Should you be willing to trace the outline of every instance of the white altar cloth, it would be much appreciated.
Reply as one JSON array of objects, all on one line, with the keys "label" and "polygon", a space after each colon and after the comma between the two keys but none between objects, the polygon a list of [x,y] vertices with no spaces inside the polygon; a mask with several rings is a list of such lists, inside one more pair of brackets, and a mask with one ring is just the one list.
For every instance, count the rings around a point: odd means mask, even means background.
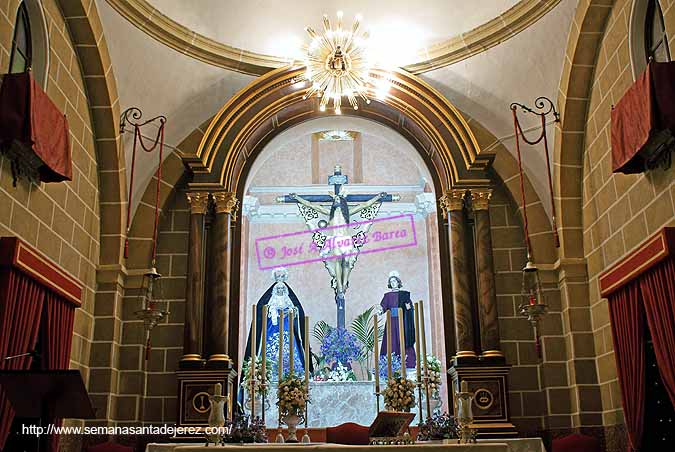
[{"label": "white altar cloth", "polygon": [[311,444],[307,445],[297,444],[281,444],[267,443],[269,444],[219,446],[183,446],[175,448],[175,452],[213,452],[218,450],[232,452],[250,452],[252,446],[269,452],[372,452],[374,447],[380,452],[509,452],[508,445],[504,443],[481,443],[468,445],[452,444],[423,444],[407,445],[351,446],[332,444]]},{"label": "white altar cloth", "polygon": [[[547,452],[540,438],[516,438],[514,439],[499,439],[479,440],[477,445],[498,444],[506,444],[508,449],[470,449],[470,451],[481,452],[499,452],[503,451],[514,452]],[[204,445],[192,443],[167,443],[163,444],[157,443],[149,443],[146,448],[146,452],[186,452],[185,447],[196,448],[202,451],[207,451],[206,448],[199,449]],[[244,448],[248,448],[247,452],[253,447],[269,448],[270,447],[283,447],[285,452],[291,452],[290,447],[294,447],[289,444],[281,446],[273,443],[268,444],[234,445],[221,447],[220,449],[235,450],[231,449],[235,447]],[[331,450],[333,446],[339,448],[344,446],[330,444],[322,444],[326,451]],[[467,449],[460,449],[453,448],[449,449],[443,449],[443,452],[463,452]],[[303,452],[308,452],[310,447],[315,447],[316,445],[310,446],[294,446],[301,447]],[[418,444],[414,446],[440,446],[437,444]],[[432,452],[432,449],[419,449],[419,452]],[[208,451],[218,450],[213,446],[209,446]],[[448,445],[457,446],[456,444],[446,444],[442,446]],[[350,450],[344,452],[352,452],[351,448]],[[438,449],[433,449],[434,452]]]}]

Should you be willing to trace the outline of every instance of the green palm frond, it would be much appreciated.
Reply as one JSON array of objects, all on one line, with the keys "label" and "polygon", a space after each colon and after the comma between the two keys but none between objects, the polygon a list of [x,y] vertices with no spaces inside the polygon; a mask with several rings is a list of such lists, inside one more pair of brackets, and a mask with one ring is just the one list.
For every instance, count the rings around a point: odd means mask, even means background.
[{"label": "green palm frond", "polygon": [[312,334],[319,344],[323,344],[325,338],[333,328],[325,321],[321,320],[315,324]]},{"label": "green palm frond", "polygon": [[[366,356],[373,351],[376,338],[374,332],[373,312],[376,306],[372,306],[356,317],[351,324],[351,329],[359,340],[363,345],[362,353],[365,359]],[[382,338],[383,334],[382,324],[378,325],[378,341]]]}]

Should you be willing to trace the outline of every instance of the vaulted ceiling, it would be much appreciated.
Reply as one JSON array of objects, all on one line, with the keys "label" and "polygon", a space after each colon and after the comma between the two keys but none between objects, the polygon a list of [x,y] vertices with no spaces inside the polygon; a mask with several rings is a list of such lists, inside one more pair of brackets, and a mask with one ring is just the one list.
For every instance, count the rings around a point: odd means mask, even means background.
[{"label": "vaulted ceiling", "polygon": [[[113,62],[122,107],[139,106],[148,117],[160,114],[167,115],[167,144],[175,145],[216,112],[235,93],[260,74],[298,58],[297,46],[306,41],[304,26],[320,27],[323,12],[333,20],[337,10],[344,11],[344,23],[350,26],[355,14],[361,14],[363,30],[370,30],[376,51],[386,55],[389,61],[419,75],[437,89],[465,114],[477,120],[513,152],[512,122],[509,104],[514,101],[532,103],[536,97],[543,96],[556,100],[570,24],[577,0],[430,0],[425,2],[344,0],[336,1],[287,0],[283,2],[267,0],[236,1],[232,0],[96,0]],[[526,167],[541,198],[547,199],[544,159],[542,153],[529,153]],[[155,168],[149,159],[138,162],[139,192],[149,180]],[[132,152],[127,139],[127,156]]]}]

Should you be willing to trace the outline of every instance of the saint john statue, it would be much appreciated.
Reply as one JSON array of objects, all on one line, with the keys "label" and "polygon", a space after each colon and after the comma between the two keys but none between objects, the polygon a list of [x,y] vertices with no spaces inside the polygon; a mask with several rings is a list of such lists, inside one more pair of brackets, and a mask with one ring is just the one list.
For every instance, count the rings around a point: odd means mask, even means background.
[{"label": "saint john statue", "polygon": [[[398,272],[393,271],[389,273],[388,284],[390,291],[385,293],[380,304],[384,314],[390,309],[392,321],[391,329],[392,339],[392,354],[400,356],[399,324],[398,317],[398,308],[402,309],[403,315],[404,335],[406,355],[406,368],[416,368],[415,336],[414,308],[409,291],[401,290],[403,285],[400,276]],[[380,356],[386,356],[387,352],[387,327],[385,326],[384,333],[380,350]]]}]

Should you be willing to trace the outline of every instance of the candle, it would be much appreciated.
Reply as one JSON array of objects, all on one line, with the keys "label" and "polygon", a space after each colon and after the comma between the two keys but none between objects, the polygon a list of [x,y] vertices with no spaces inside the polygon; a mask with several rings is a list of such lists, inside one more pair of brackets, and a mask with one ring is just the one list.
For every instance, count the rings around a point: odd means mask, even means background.
[{"label": "candle", "polygon": [[279,313],[279,360],[278,364],[279,382],[283,379],[283,345],[284,323],[284,313],[282,309]]},{"label": "candle", "polygon": [[304,364],[305,384],[307,393],[309,389],[310,359],[309,334],[309,324],[310,326],[309,316],[305,316],[305,329],[304,327],[305,332],[303,340],[304,342],[304,350],[305,360]]},{"label": "candle", "polygon": [[399,333],[400,356],[401,362],[401,377],[405,379],[407,377],[406,372],[406,364],[405,341],[404,333],[403,312],[403,308],[396,308],[398,309],[397,313],[398,317]]},{"label": "candle", "polygon": [[418,305],[419,304],[415,303],[414,311],[415,319],[415,341],[416,363],[416,376],[417,382],[421,382],[421,368],[420,345],[420,322]]},{"label": "candle", "polygon": [[262,383],[266,385],[266,351],[267,331],[268,305],[264,305],[262,311],[262,324],[261,347],[261,373]]},{"label": "candle", "polygon": [[391,319],[391,311],[387,309],[386,316],[387,348],[387,362],[388,370],[387,376],[389,380],[393,377],[392,366],[391,347],[392,349],[392,337],[391,328],[392,324]]},{"label": "candle", "polygon": [[374,314],[374,362],[375,384],[375,392],[379,394],[379,349],[378,351],[379,345],[379,331],[378,316]]},{"label": "candle", "polygon": [[463,380],[461,383],[461,392],[468,392],[468,382],[467,380]]},{"label": "candle", "polygon": [[222,396],[222,387],[221,383],[216,383],[215,387],[214,396]]},{"label": "candle", "polygon": [[289,355],[290,371],[290,375],[293,376],[294,372],[294,350],[295,346],[294,335],[294,312],[292,308],[289,312]]},{"label": "candle", "polygon": [[254,380],[255,372],[255,367],[257,355],[256,332],[256,316],[257,304],[253,304],[252,307],[251,333],[251,355],[249,371],[250,377],[251,390],[253,391]]},{"label": "candle", "polygon": [[421,300],[418,302],[419,308],[419,317],[420,326],[421,342],[423,365],[424,376],[428,378],[428,365],[427,361],[426,340],[425,328],[424,313],[423,304]]}]

